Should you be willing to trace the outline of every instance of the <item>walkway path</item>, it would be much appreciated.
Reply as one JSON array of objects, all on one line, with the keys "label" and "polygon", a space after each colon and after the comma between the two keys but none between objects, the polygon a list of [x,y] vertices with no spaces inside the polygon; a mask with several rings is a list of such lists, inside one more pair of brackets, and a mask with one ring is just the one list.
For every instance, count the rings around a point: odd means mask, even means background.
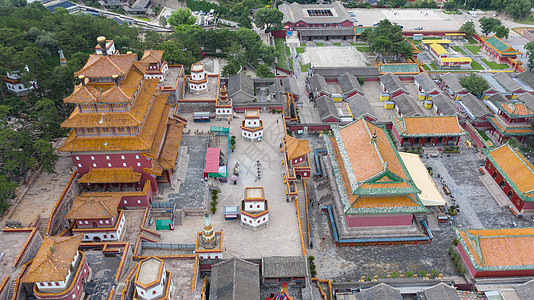
[{"label": "walkway path", "polygon": [[467,55],[467,57],[469,57],[474,60],[478,63],[486,70],[491,70],[491,68],[487,65],[480,59],[480,55],[475,55],[470,51],[463,45],[459,45],[459,46]]}]

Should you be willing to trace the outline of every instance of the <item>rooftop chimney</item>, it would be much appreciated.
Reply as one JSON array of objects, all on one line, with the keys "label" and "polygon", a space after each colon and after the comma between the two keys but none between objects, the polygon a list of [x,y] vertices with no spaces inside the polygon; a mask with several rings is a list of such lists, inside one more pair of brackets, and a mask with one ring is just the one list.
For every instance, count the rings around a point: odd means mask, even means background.
[{"label": "rooftop chimney", "polygon": [[82,87],[83,86],[85,86],[85,76],[83,75],[79,75],[78,78],[80,79]]},{"label": "rooftop chimney", "polygon": [[116,74],[115,74],[113,75],[112,76],[112,77],[114,81],[116,86],[120,85],[119,84],[118,81],[118,77],[120,77]]},{"label": "rooftop chimney", "polygon": [[101,36],[97,38],[98,45],[100,46],[102,52],[102,56],[106,56],[107,55],[106,46],[106,38],[103,36]]}]

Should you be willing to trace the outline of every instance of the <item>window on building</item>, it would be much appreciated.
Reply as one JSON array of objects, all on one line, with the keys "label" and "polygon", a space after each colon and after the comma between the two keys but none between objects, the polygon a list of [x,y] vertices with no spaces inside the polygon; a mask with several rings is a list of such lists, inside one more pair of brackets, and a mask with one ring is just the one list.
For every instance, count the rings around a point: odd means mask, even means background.
[{"label": "window on building", "polygon": [[139,162],[137,162],[137,166],[141,166],[141,163]]},{"label": "window on building", "polygon": [[264,217],[263,220],[264,221],[267,219]]},{"label": "window on building", "polygon": [[95,160],[95,157],[93,156],[91,156],[91,160]]},{"label": "window on building", "polygon": [[139,204],[142,202],[139,200],[136,202]]},{"label": "window on building", "polygon": [[78,164],[78,167],[81,168],[82,166],[82,164]]},{"label": "window on building", "polygon": [[98,103],[97,105],[96,103],[97,110],[100,111],[109,111],[109,105],[105,103]]},{"label": "window on building", "polygon": [[105,223],[108,224],[109,224],[109,220],[105,220]]},{"label": "window on building", "polygon": [[106,164],[109,166],[107,167],[112,167],[112,164],[110,163]]},{"label": "window on building", "polygon": [[95,128],[85,128],[85,133],[88,134],[95,134]]},{"label": "window on building", "polygon": [[92,164],[95,169],[97,166],[97,165],[98,164],[94,163]]},{"label": "window on building", "polygon": [[88,224],[88,221],[83,222],[86,224]]},{"label": "window on building", "polygon": [[124,204],[127,204],[127,202],[128,201],[124,200]]},{"label": "window on building", "polygon": [[55,282],[55,286],[59,286],[59,282]]},{"label": "window on building", "polygon": [[122,134],[126,133],[126,127],[117,127],[117,132],[118,134]]},{"label": "window on building", "polygon": [[72,299],[76,299],[76,294],[73,294],[72,297]]},{"label": "window on building", "polygon": [[89,239],[90,238],[86,235],[85,234],[85,239]]},{"label": "window on building", "polygon": [[152,293],[154,296],[156,293],[155,289]]},{"label": "window on building", "polygon": [[52,286],[52,283],[50,282],[47,283],[48,286]]},{"label": "window on building", "polygon": [[98,221],[100,222],[98,223],[103,224],[103,221],[101,220]]},{"label": "window on building", "polygon": [[104,235],[103,238],[107,238],[107,235]]},{"label": "window on building", "polygon": [[136,155],[136,159],[139,159],[140,158],[139,155]]},{"label": "window on building", "polygon": [[124,161],[125,157],[124,155],[123,155],[121,155],[121,159],[123,159]]},{"label": "window on building", "polygon": [[110,235],[110,238],[114,238],[114,235]]},{"label": "window on building", "polygon": [[126,167],[128,165],[125,163],[123,163],[123,167]]},{"label": "window on building", "polygon": [[111,134],[111,128],[107,127],[104,127],[100,128],[100,130],[103,135],[107,135]]},{"label": "window on building", "polygon": [[80,157],[78,156],[74,157],[77,159],[75,160],[80,160]]}]

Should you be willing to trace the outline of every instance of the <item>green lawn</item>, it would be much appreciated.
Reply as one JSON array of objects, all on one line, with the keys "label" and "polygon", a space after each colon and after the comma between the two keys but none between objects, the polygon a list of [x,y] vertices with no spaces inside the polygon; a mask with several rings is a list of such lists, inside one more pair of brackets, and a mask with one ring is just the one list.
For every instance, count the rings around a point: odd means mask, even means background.
[{"label": "green lawn", "polygon": [[149,22],[150,22],[150,19],[145,17],[135,17],[135,18]]},{"label": "green lawn", "polygon": [[534,18],[531,14],[531,16],[528,16],[528,18],[518,19],[514,19],[514,22],[522,24],[533,25],[534,25]]},{"label": "green lawn", "polygon": [[477,70],[482,70],[484,69],[479,63],[474,60],[472,60],[471,65],[472,69]]},{"label": "green lawn", "polygon": [[470,36],[469,38],[468,36],[468,43],[471,44],[476,44],[478,43],[474,38]]},{"label": "green lawn", "polygon": [[430,64],[430,67],[435,70],[438,70],[439,69],[435,63],[434,62]]},{"label": "green lawn", "polygon": [[458,46],[453,46],[453,49],[458,52],[463,53],[461,54],[467,55],[467,53],[462,49]]},{"label": "green lawn", "polygon": [[322,43],[315,43],[316,46],[324,46],[324,44]]},{"label": "green lawn", "polygon": [[425,64],[424,66],[423,64],[423,68],[428,71],[430,71],[430,67],[429,66]]},{"label": "green lawn", "polygon": [[300,65],[301,72],[308,72],[309,66],[310,65],[304,64],[303,64],[300,62],[299,61]]},{"label": "green lawn", "polygon": [[276,51],[279,55],[278,62],[278,66],[287,70],[291,70],[287,60],[287,58],[286,54],[288,51],[285,46],[285,39],[281,38],[276,38],[275,41],[275,45]]},{"label": "green lawn", "polygon": [[369,52],[369,46],[357,46],[355,47],[359,50],[357,51],[364,52]]},{"label": "green lawn", "polygon": [[486,60],[487,59],[481,59],[482,61],[492,69],[494,70],[501,69],[506,69],[510,67],[506,64],[499,64],[495,62]]},{"label": "green lawn", "polygon": [[476,55],[477,54],[481,51],[481,47],[477,46],[465,46],[465,48],[466,48],[471,52]]},{"label": "green lawn", "polygon": [[296,50],[297,53],[300,54],[305,52],[305,47],[297,47]]},{"label": "green lawn", "polygon": [[333,43],[333,46],[341,46],[341,43]]}]

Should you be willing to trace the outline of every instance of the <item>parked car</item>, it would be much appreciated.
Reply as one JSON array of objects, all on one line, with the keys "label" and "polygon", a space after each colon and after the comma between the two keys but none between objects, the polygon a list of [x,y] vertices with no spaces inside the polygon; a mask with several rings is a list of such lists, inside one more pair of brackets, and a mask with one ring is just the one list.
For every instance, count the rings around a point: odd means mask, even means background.
[{"label": "parked car", "polygon": [[423,30],[423,27],[421,26],[417,26],[413,28],[415,29],[413,30]]},{"label": "parked car", "polygon": [[449,21],[452,19],[449,17],[445,17],[444,19],[445,21]]},{"label": "parked car", "polygon": [[354,22],[358,22],[358,20],[354,17],[351,18]]}]

